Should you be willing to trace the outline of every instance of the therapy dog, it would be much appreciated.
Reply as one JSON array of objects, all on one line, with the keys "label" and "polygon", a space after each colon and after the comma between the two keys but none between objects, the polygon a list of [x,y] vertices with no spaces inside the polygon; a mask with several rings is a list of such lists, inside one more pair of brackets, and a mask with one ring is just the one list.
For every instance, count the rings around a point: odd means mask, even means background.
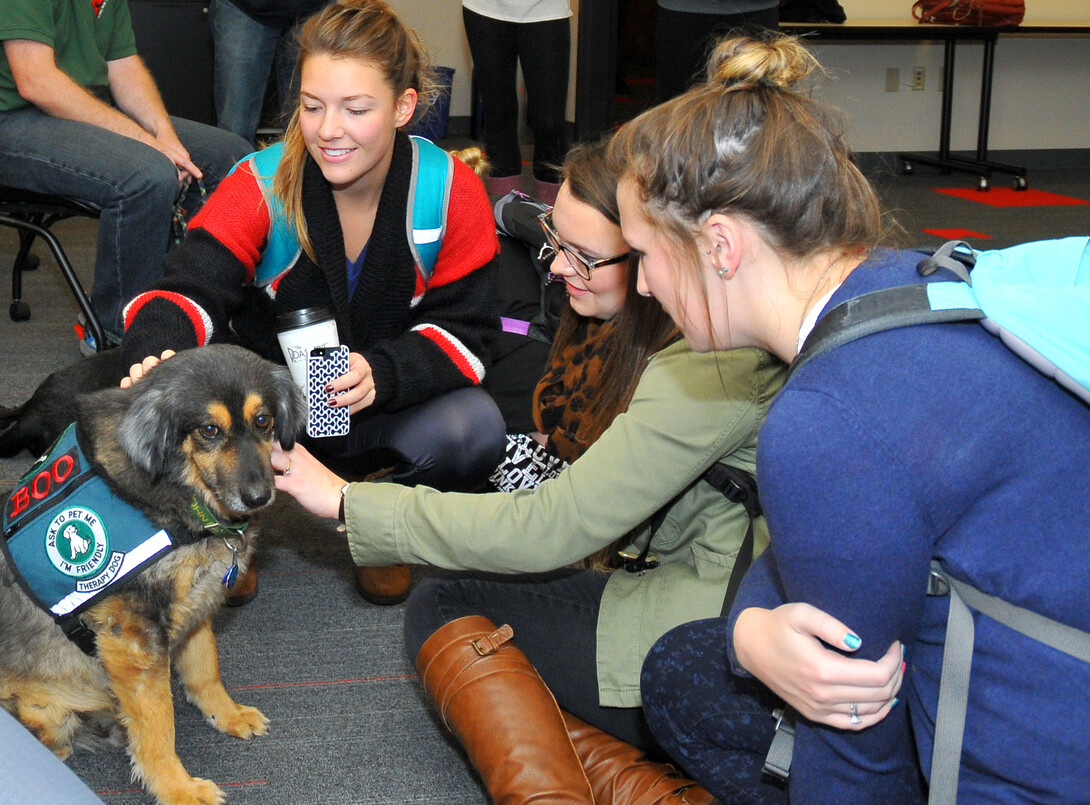
[{"label": "therapy dog", "polygon": [[185,351],[157,365],[130,389],[111,388],[77,397],[74,424],[21,481],[3,508],[4,548],[0,564],[0,703],[63,759],[77,746],[106,739],[127,741],[135,778],[164,805],[208,805],[225,801],[214,782],[189,776],[176,753],[170,670],[177,672],[187,697],[217,730],[245,739],[266,732],[267,719],[259,710],[233,702],[220,680],[217,647],[209,619],[223,601],[224,589],[250,563],[257,527],[250,519],[273,500],[275,490],[270,455],[274,438],[291,447],[305,420],[305,405],[288,372],[236,346],[218,345]]}]

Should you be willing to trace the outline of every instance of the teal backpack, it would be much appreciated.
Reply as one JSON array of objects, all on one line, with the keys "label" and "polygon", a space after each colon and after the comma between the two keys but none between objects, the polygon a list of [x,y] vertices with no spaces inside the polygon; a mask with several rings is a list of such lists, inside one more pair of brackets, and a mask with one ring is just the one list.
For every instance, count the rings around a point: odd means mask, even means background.
[{"label": "teal backpack", "polygon": [[[942,267],[953,273],[956,279],[874,291],[840,304],[821,317],[791,365],[788,377],[822,354],[858,338],[894,328],[919,324],[976,320],[1022,358],[1090,405],[1090,237],[1074,237],[1023,244],[1002,250],[974,251],[965,241],[950,241],[919,263],[917,271],[926,278]],[[929,804],[953,805],[956,799],[974,636],[973,611],[980,612],[1027,636],[1090,663],[1090,635],[987,594],[949,575],[933,560],[927,594],[951,596],[934,738]],[[794,735],[792,712],[775,711],[780,722],[764,768],[772,775],[787,778]]]},{"label": "teal backpack", "polygon": [[[406,227],[411,236],[409,243],[417,268],[426,285],[433,273],[443,239],[453,177],[452,155],[426,139],[410,134],[413,163]],[[282,207],[272,194],[272,183],[283,152],[283,143],[279,142],[245,157],[233,168],[249,162],[253,174],[260,184],[270,216],[271,224],[267,242],[255,271],[255,283],[262,287],[272,284],[292,266],[301,251],[294,227],[287,219]]]}]

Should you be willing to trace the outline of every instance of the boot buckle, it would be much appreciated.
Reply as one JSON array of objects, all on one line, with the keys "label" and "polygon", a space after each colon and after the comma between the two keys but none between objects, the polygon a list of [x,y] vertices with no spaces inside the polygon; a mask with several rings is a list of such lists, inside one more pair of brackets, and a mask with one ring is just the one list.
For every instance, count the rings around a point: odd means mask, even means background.
[{"label": "boot buckle", "polygon": [[494,653],[507,642],[513,638],[513,629],[508,624],[504,624],[491,634],[472,640],[471,644],[476,652],[480,656],[488,656]]}]

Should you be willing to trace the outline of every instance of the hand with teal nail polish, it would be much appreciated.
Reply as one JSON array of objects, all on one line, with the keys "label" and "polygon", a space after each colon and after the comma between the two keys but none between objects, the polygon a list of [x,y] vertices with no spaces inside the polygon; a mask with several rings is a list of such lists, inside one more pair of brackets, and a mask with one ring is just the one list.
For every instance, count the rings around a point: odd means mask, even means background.
[{"label": "hand with teal nail polish", "polygon": [[[862,639],[842,622],[813,606],[799,603],[783,605],[773,610],[754,608],[745,609],[737,619],[733,636],[738,662],[807,719],[841,729],[860,730],[881,721],[893,706],[902,683],[902,646],[895,641],[883,657],[876,661],[849,658],[827,646],[842,646],[850,652],[861,647]],[[855,704],[858,723],[853,724],[848,707]]]}]

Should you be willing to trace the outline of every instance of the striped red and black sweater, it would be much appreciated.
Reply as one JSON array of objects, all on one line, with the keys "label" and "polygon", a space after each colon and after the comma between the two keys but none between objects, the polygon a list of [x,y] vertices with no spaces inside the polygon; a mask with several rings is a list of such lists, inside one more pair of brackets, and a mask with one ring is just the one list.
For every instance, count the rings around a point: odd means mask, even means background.
[{"label": "striped red and black sweater", "polygon": [[276,314],[323,305],[334,309],[342,343],[365,358],[372,368],[377,392],[371,411],[404,409],[452,389],[479,384],[488,366],[488,343],[499,328],[492,260],[499,248],[492,213],[482,182],[466,165],[455,158],[445,233],[434,271],[426,286],[416,267],[407,239],[406,215],[412,170],[411,145],[406,135],[399,133],[355,293],[349,298],[344,241],[331,189],[316,163],[308,156],[303,179],[303,208],[317,263],[303,253],[271,289],[254,285],[254,273],[271,224],[259,185],[245,163],[223,180],[190,225],[185,241],[165,258],[163,280],[131,301],[125,311],[126,331],[122,348],[127,365],[169,349],[178,350],[221,341],[236,342],[274,361],[284,362],[275,333]]}]

